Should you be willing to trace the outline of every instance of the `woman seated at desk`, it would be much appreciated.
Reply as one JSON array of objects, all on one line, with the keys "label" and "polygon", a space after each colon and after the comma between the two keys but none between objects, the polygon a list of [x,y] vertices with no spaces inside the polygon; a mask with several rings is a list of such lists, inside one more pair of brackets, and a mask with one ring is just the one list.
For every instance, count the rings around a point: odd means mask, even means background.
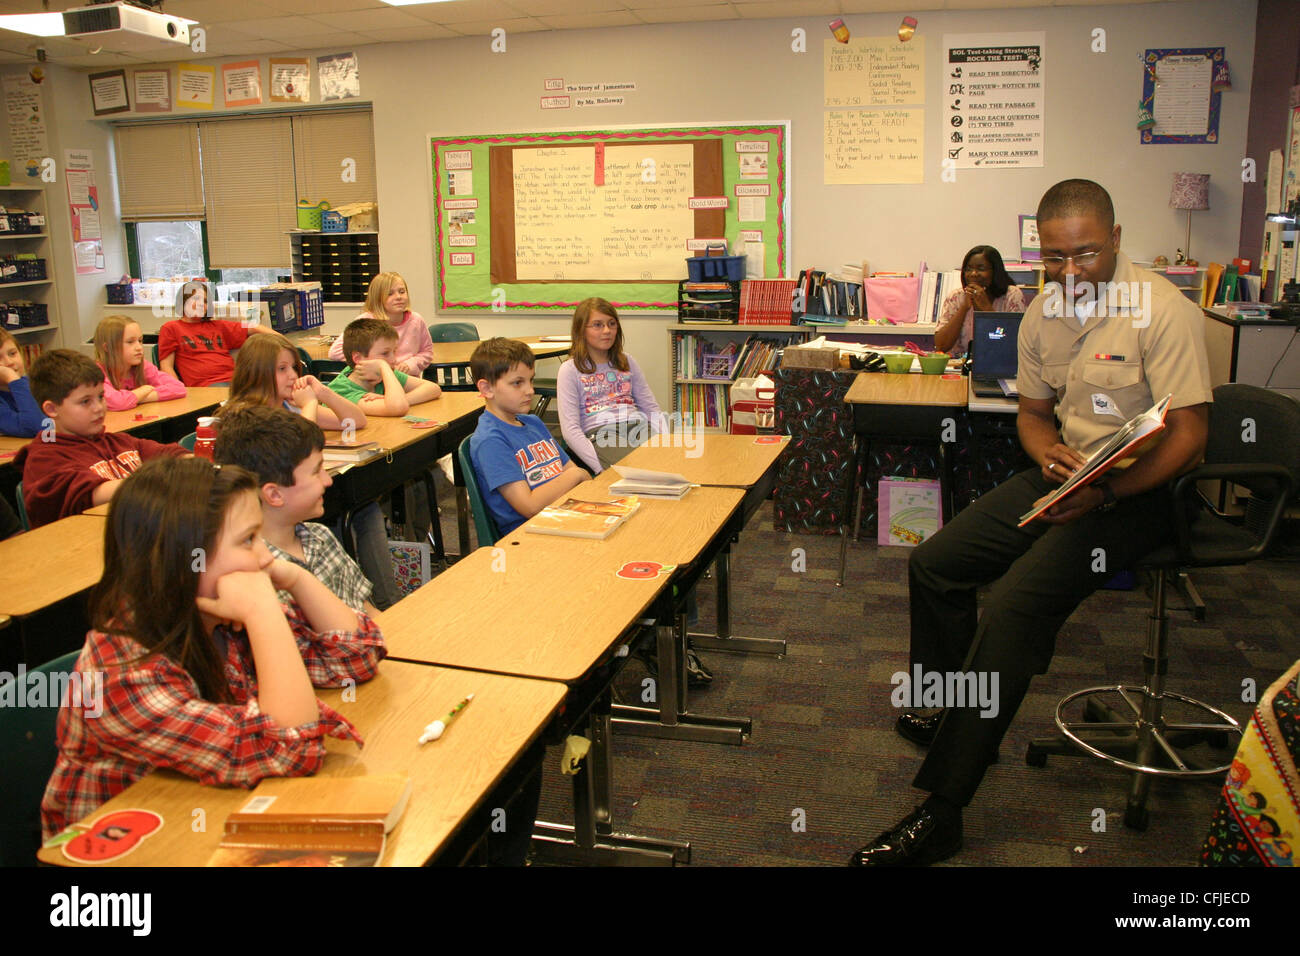
[{"label": "woman seated at desk", "polygon": [[974,311],[1023,312],[1025,307],[1023,296],[1019,288],[1013,284],[996,249],[986,244],[971,248],[965,256],[961,270],[963,288],[949,295],[943,303],[938,327],[934,335],[935,349],[956,355],[963,354],[968,348],[973,332],[973,315]]}]

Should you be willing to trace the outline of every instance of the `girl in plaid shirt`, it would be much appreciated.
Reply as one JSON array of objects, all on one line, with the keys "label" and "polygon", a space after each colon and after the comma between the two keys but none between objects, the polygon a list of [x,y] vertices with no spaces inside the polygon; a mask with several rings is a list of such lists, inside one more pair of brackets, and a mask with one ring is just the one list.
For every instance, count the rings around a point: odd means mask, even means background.
[{"label": "girl in plaid shirt", "polygon": [[[102,677],[102,700],[81,694],[81,706],[61,706],[57,724],[58,758],[41,807],[45,838],[82,818],[153,769],[168,767],[206,783],[251,787],[266,776],[306,776],[322,766],[325,735],[362,742],[353,725],[314,696],[313,686],[332,687],[373,677],[385,652],[382,634],[366,614],[352,611],[301,567],[272,558],[261,539],[261,512],[254,475],[236,466],[215,466],[200,458],[149,461],[123,484],[110,508],[105,536],[104,573],[92,596],[92,627],[76,667],[85,688]],[[293,601],[281,604],[275,590],[288,591]]]}]

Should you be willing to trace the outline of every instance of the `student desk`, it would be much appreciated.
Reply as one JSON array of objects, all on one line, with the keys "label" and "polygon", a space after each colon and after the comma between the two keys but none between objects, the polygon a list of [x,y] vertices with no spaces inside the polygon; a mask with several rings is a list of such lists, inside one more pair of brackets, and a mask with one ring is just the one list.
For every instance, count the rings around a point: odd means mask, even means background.
[{"label": "student desk", "polygon": [[[615,728],[638,735],[740,745],[752,730],[752,722],[746,718],[712,717],[689,712],[685,665],[685,630],[677,620],[687,596],[716,557],[727,550],[736,531],[744,491],[734,488],[696,487],[679,500],[640,499],[640,509],[603,540],[530,533],[527,523],[496,543],[507,562],[520,555],[550,568],[580,568],[592,575],[613,575],[627,562],[653,562],[677,567],[670,577],[677,590],[666,587],[652,609],[660,664],[656,708],[616,706]],[[570,491],[570,495],[581,500],[606,501],[612,498],[608,485],[619,477],[610,470]]]},{"label": "student desk", "polygon": [[[612,781],[609,745],[611,663],[619,646],[633,640],[648,610],[669,586],[669,576],[646,579],[619,578],[614,572],[621,563],[617,554],[606,550],[607,558],[569,574],[558,574],[556,562],[542,548],[508,545],[479,548],[376,617],[393,659],[557,681],[571,686],[565,717],[571,727],[588,716],[593,749],[574,779],[575,827],[540,823],[535,831],[553,854],[572,861],[670,863],[689,860],[689,845],[670,841],[656,841],[614,832],[609,810]],[[609,544],[617,535],[604,542],[582,541],[587,545]]]},{"label": "student desk", "polygon": [[[382,866],[424,866],[440,853],[551,719],[566,694],[561,684],[489,674],[383,661],[375,679],[355,687],[353,703],[343,700],[343,691],[317,689],[317,696],[353,722],[366,742],[361,750],[352,742],[326,738],[328,753],[318,778],[401,772],[412,777],[412,793],[406,811],[389,835]],[[117,809],[144,808],[159,812],[165,826],[114,866],[203,866],[220,842],[226,816],[246,804],[251,792],[242,788],[206,786],[172,771],[154,771],[104,805],[94,816]],[[476,697],[438,741],[419,746],[418,739],[427,723],[445,714],[470,692]],[[38,858],[48,864],[75,866],[56,848],[39,851]],[[206,832],[195,833],[192,826],[196,807],[206,812]]]},{"label": "student desk", "polygon": [[[871,438],[898,438],[936,442],[941,464],[941,503],[944,521],[950,520],[955,510],[953,500],[953,457],[943,438],[946,419],[952,418],[956,409],[966,409],[968,401],[968,385],[965,377],[953,374],[938,375],[877,373],[862,372],[855,379],[844,400],[854,408],[854,456],[858,466],[851,487],[849,505],[846,514],[858,525],[860,503],[860,476],[865,462],[866,450]],[[839,585],[843,584],[847,555],[848,527],[842,530]]]},{"label": "student desk", "polygon": [[728,546],[717,554],[717,629],[715,634],[694,633],[690,636],[696,647],[730,651],[765,653],[783,656],[786,650],[785,641],[735,636],[730,631],[731,610],[729,580],[730,542],[735,542],[751,517],[770,495],[775,484],[778,462],[789,446],[789,439],[785,436],[706,434],[695,433],[662,435],[662,445],[652,441],[634,450],[618,463],[632,467],[678,474],[699,485],[743,488],[745,493]]},{"label": "student desk", "polygon": [[[230,389],[224,387],[200,387],[188,389],[186,397],[165,402],[149,403],[126,411],[106,412],[105,429],[112,432],[153,432],[154,436],[142,433],[141,437],[161,436],[155,440],[173,442],[194,430],[194,420],[201,413],[213,409],[227,398]],[[0,435],[0,463],[10,462],[14,454],[34,439]],[[136,420],[135,415],[147,416],[144,420]]]},{"label": "student desk", "polygon": [[74,515],[0,542],[0,567],[5,568],[5,580],[0,589],[0,614],[7,615],[19,625],[0,653],[0,670],[11,670],[20,660],[32,668],[80,645],[84,637],[85,618],[83,610],[58,615],[56,605],[94,586],[102,576],[105,521],[99,516]]},{"label": "student desk", "polygon": [[[343,512],[347,524],[355,510],[412,480],[424,480],[428,490],[432,521],[437,521],[437,496],[427,470],[441,457],[454,451],[461,440],[473,431],[485,403],[478,393],[450,392],[432,401],[411,406],[410,415],[440,422],[434,428],[416,428],[402,418],[370,416],[366,428],[356,431],[355,438],[361,441],[375,441],[388,452],[347,468],[334,476],[334,486],[327,492],[326,513]],[[461,488],[457,488],[458,526],[461,555],[468,551],[468,508]],[[440,525],[434,525],[439,558],[444,558]]]},{"label": "student desk", "polygon": [[[197,418],[211,411],[227,399],[230,389],[224,386],[188,387],[186,396],[171,401],[147,403],[128,410],[106,413],[106,430],[116,432],[125,431],[138,432],[140,436],[166,442],[175,442],[185,435],[195,430]],[[137,420],[136,415],[144,416],[143,420]]]}]

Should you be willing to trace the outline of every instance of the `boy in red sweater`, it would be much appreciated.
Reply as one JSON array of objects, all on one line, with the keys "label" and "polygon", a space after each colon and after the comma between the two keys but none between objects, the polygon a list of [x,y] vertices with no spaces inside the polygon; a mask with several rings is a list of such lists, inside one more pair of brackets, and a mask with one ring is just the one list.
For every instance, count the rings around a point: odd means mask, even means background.
[{"label": "boy in red sweater", "polygon": [[15,466],[22,471],[24,499],[30,524],[33,528],[110,501],[122,481],[146,460],[161,456],[187,456],[182,446],[161,444],[127,434],[105,432],[106,406],[103,393],[103,373],[91,358],[71,350],[59,349],[42,354],[31,367],[30,380],[32,395],[47,418],[47,426],[15,457]]}]

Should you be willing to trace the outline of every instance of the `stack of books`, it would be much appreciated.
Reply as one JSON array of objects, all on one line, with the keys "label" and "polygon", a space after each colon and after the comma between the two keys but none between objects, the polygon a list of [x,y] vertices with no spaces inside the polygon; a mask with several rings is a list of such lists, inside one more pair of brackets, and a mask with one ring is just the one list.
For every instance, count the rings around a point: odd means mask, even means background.
[{"label": "stack of books", "polygon": [[793,295],[796,285],[795,279],[751,279],[742,281],[739,309],[739,325],[791,325]]}]

